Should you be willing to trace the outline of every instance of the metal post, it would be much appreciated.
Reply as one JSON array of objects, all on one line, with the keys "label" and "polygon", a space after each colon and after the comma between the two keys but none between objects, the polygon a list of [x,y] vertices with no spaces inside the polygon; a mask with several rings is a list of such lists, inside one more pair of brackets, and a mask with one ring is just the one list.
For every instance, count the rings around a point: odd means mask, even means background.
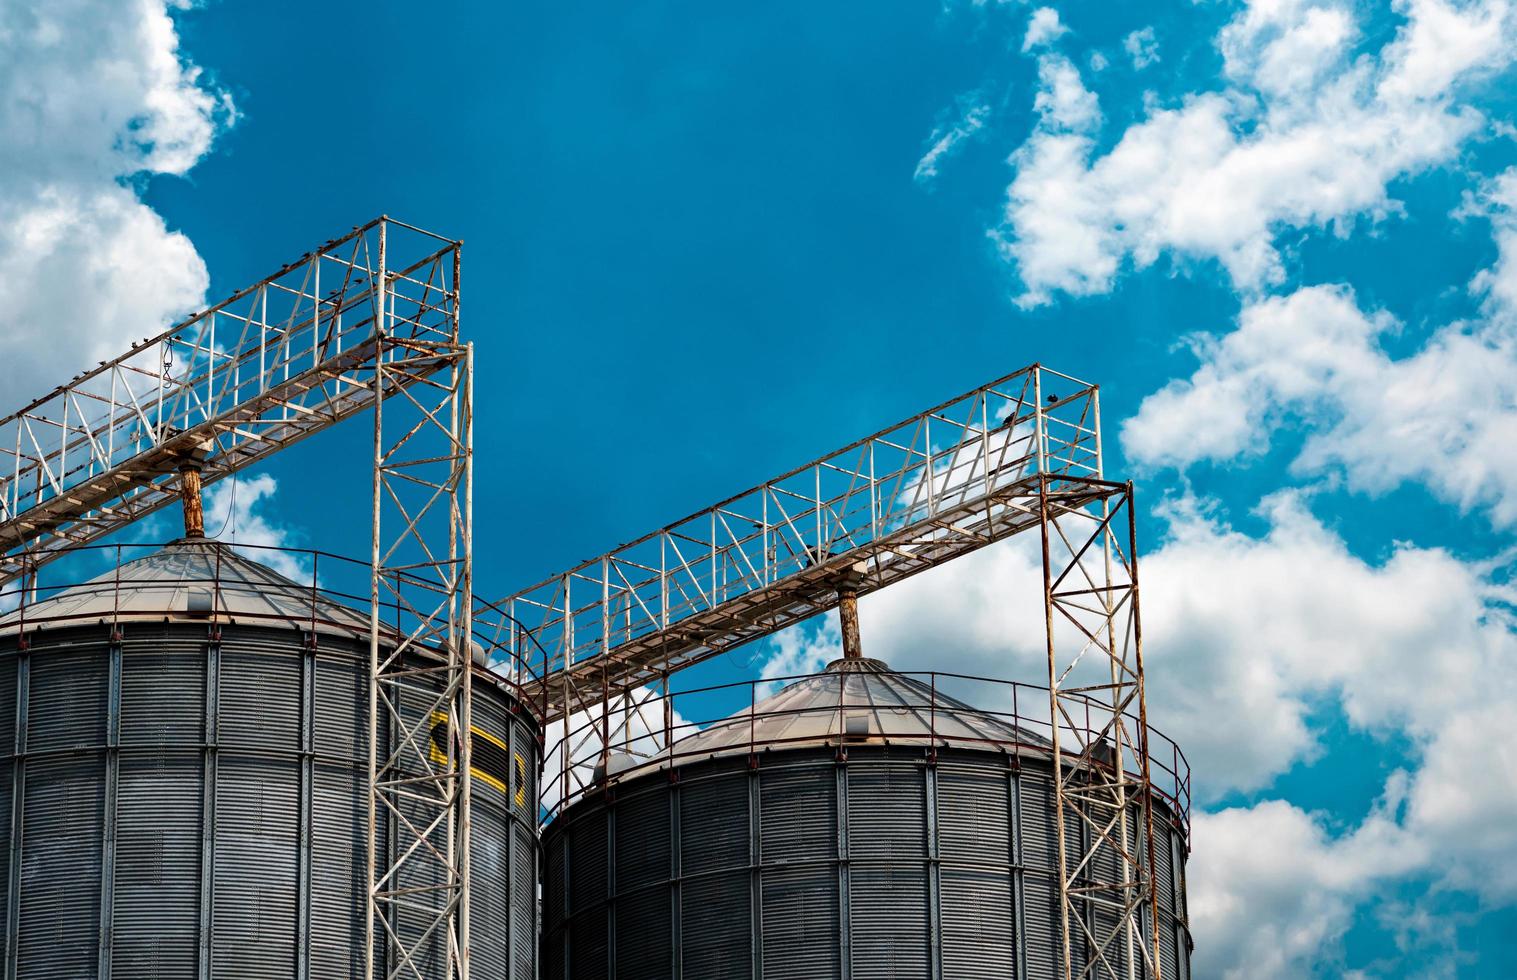
[{"label": "metal post", "polygon": [[381,913],[376,898],[376,890],[380,885],[377,849],[379,758],[378,750],[381,728],[379,709],[379,679],[382,669],[380,658],[380,596],[382,567],[380,530],[382,495],[384,373],[383,334],[385,324],[382,312],[384,308],[385,230],[381,223],[378,241],[378,274],[373,277],[375,332],[379,345],[372,382],[374,392],[371,521],[370,645],[369,652],[368,716],[370,723],[368,750],[366,919],[365,940],[365,980],[376,980],[375,948],[376,924]]},{"label": "metal post", "polygon": [[[1163,980],[1163,961],[1161,955],[1159,890],[1155,878],[1155,838],[1153,810],[1153,791],[1148,723],[1146,708],[1146,686],[1143,654],[1139,594],[1135,499],[1133,483],[1128,481],[1127,490],[1129,557],[1131,565],[1132,619],[1132,637],[1136,674],[1139,732],[1142,742],[1139,753],[1142,783],[1142,814],[1146,839],[1149,900],[1151,920],[1152,963],[1155,980]],[[1178,867],[1178,863],[1171,861],[1171,868]],[[1179,772],[1176,758],[1174,771]]]},{"label": "metal post", "polygon": [[[450,535],[450,561],[463,560],[458,572],[450,628],[456,640],[451,646],[463,662],[457,667],[459,688],[457,698],[461,734],[458,784],[459,942],[461,947],[459,980],[470,980],[471,929],[472,801],[472,742],[473,604],[472,581],[473,547],[472,528],[473,506],[473,343],[466,345],[460,380],[463,390],[452,400],[458,412],[454,417],[454,432],[461,437],[462,501],[454,501],[455,522]],[[461,297],[461,246],[453,255],[454,321],[455,340],[458,328]]]},{"label": "metal post", "polygon": [[[1066,849],[1065,805],[1062,791],[1064,762],[1062,757],[1059,733],[1060,705],[1058,695],[1059,676],[1054,631],[1053,583],[1049,529],[1048,476],[1040,471],[1038,497],[1042,559],[1046,647],[1049,684],[1051,760],[1055,790],[1055,827],[1057,839],[1057,870],[1059,875],[1061,964],[1064,980],[1072,980],[1072,946],[1069,921],[1070,887]],[[1042,428],[1040,420],[1039,431],[1039,449],[1042,445]],[[1039,399],[1037,412],[1041,421],[1042,407]]]}]

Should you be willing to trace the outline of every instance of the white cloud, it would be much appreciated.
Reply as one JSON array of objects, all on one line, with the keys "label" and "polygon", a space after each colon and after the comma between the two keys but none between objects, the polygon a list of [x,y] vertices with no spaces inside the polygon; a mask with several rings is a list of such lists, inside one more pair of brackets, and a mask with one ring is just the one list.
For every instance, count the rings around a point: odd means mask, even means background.
[{"label": "white cloud", "polygon": [[[1423,747],[1417,773],[1393,772],[1381,799],[1364,820],[1337,837],[1329,832],[1326,818],[1276,800],[1196,816],[1189,879],[1191,923],[1197,937],[1196,974],[1229,978],[1276,978],[1331,975],[1332,950],[1358,910],[1380,899],[1388,883],[1420,882],[1430,895],[1457,889],[1495,907],[1517,900],[1517,872],[1509,858],[1517,841],[1517,754],[1500,735],[1517,708],[1511,684],[1501,677],[1494,693],[1475,694],[1462,710],[1451,713]],[[1451,929],[1429,928],[1424,921],[1400,940],[1419,947],[1412,955],[1427,976],[1454,976],[1458,955]]]},{"label": "white cloud", "polygon": [[1057,10],[1049,6],[1035,9],[1029,18],[1029,22],[1022,46],[1022,51],[1027,52],[1050,43],[1069,32],[1068,28],[1062,24]]},{"label": "white cloud", "polygon": [[314,571],[306,555],[284,550],[296,547],[297,532],[267,516],[265,504],[274,498],[278,485],[272,476],[264,474],[251,477],[239,475],[221,480],[206,492],[204,505],[207,536],[238,546],[250,558],[296,581],[309,582]]},{"label": "white cloud", "polygon": [[1391,47],[1390,56],[1397,69],[1382,81],[1382,94],[1391,98],[1433,98],[1448,90],[1460,76],[1471,71],[1490,72],[1506,67],[1513,60],[1513,9],[1506,0],[1468,3],[1449,3],[1442,0],[1403,0],[1396,6],[1409,19],[1409,29],[1401,32]]},{"label": "white cloud", "polygon": [[700,730],[676,708],[680,701],[677,691],[672,701],[653,688],[639,687],[625,695],[609,698],[604,712],[597,706],[571,714],[566,722],[562,719],[549,723],[544,730],[544,750],[540,805],[550,813],[565,799],[574,797],[594,785],[599,768],[606,763],[613,774],[635,766],[651,763],[672,744]]},{"label": "white cloud", "polygon": [[1379,564],[1362,560],[1307,510],[1303,496],[1288,491],[1265,499],[1259,511],[1269,529],[1257,539],[1236,530],[1194,501],[1183,499],[1165,508],[1170,533],[1163,546],[1143,561],[1145,632],[1155,715],[1193,758],[1204,797],[1228,788],[1258,789],[1295,763],[1314,757],[1320,746],[1310,721],[1314,707],[1334,702],[1354,727],[1374,733],[1403,732],[1423,740],[1444,729],[1482,689],[1483,677],[1517,657],[1517,641],[1502,605],[1509,600],[1494,563],[1464,562],[1440,549],[1399,545]]},{"label": "white cloud", "polygon": [[[1517,441],[1517,337],[1499,321],[1442,326],[1414,355],[1393,359],[1381,343],[1398,325],[1384,313],[1365,314],[1345,286],[1316,286],[1245,305],[1236,330],[1220,338],[1202,336],[1191,342],[1201,363],[1188,379],[1175,380],[1144,400],[1137,415],[1122,426],[1123,447],[1135,461],[1151,465],[1183,467],[1204,460],[1223,461],[1264,451],[1287,423],[1309,433],[1292,467],[1299,474],[1343,473],[1352,489],[1379,494],[1407,481],[1424,482],[1435,496],[1464,509],[1485,508],[1498,526],[1517,524],[1517,458],[1509,450]],[[1504,303],[1506,258],[1493,274],[1477,281],[1497,307]]]},{"label": "white cloud", "polygon": [[978,101],[980,93],[976,92],[959,100],[956,117],[951,122],[940,122],[930,138],[931,146],[916,165],[913,178],[918,183],[927,184],[937,177],[939,164],[952,155],[962,143],[982,132],[991,107]]},{"label": "white cloud", "polygon": [[1489,218],[1498,252],[1496,264],[1477,275],[1471,288],[1486,299],[1485,312],[1490,316],[1517,321],[1517,167],[1511,167],[1487,183],[1470,205],[1473,210]]},{"label": "white cloud", "polygon": [[1234,82],[1282,100],[1307,96],[1310,86],[1329,79],[1343,67],[1348,47],[1359,33],[1350,8],[1327,3],[1317,4],[1293,0],[1252,3],[1220,32],[1218,45],[1224,57],[1224,72]]},{"label": "white cloud", "polygon": [[[1377,562],[1361,559],[1311,512],[1299,491],[1267,497],[1257,513],[1267,529],[1257,537],[1238,531],[1203,501],[1183,497],[1160,509],[1168,527],[1164,542],[1143,557],[1144,630],[1151,719],[1187,751],[1202,804],[1234,791],[1266,791],[1276,776],[1322,753],[1322,714],[1341,713],[1355,729],[1411,746],[1414,771],[1391,775],[1376,809],[1346,832],[1282,800],[1196,816],[1190,890],[1198,975],[1251,978],[1304,976],[1330,962],[1333,945],[1382,882],[1396,881],[1472,891],[1494,902],[1517,898],[1517,870],[1501,862],[1517,845],[1517,752],[1499,734],[1517,708],[1517,634],[1511,610],[1517,593],[1506,583],[1513,555],[1468,562],[1441,549],[1399,544]],[[906,670],[939,670],[1040,681],[1046,676],[1037,543],[1024,535],[861,600],[864,652]],[[818,669],[837,652],[831,624],[782,636],[774,646],[773,673]],[[995,689],[981,688],[970,697],[986,705]]]},{"label": "white cloud", "polygon": [[1174,380],[1143,402],[1138,414],[1122,424],[1123,447],[1135,461],[1157,465],[1181,465],[1201,459],[1221,460],[1265,450],[1279,415],[1293,406],[1324,401],[1378,374],[1384,359],[1375,348],[1375,338],[1393,328],[1395,322],[1383,315],[1367,316],[1359,310],[1352,291],[1344,287],[1322,286],[1301,289],[1285,297],[1273,297],[1244,307],[1237,330],[1220,339],[1202,334],[1189,340],[1202,365],[1187,380]]},{"label": "white cloud", "polygon": [[1079,71],[1068,59],[1058,55],[1044,55],[1039,60],[1039,72],[1040,86],[1034,105],[1047,131],[1083,132],[1093,128],[1099,124],[1101,117],[1097,97],[1085,87]]},{"label": "white cloud", "polygon": [[0,14],[0,170],[6,177],[0,192],[0,337],[8,353],[0,368],[0,386],[25,396],[40,393],[152,332],[202,302],[207,283],[205,267],[187,238],[166,228],[161,218],[142,203],[126,179],[141,174],[183,174],[207,151],[218,126],[232,117],[231,106],[180,53],[174,22],[163,0],[67,1],[10,3]]},{"label": "white cloud", "polygon": [[[996,236],[1003,251],[1016,249],[1023,280],[1029,282],[1057,279],[1074,282],[1071,292],[1092,292],[1097,283],[1111,280],[1118,262],[1096,230],[1104,204],[1090,197],[1078,176],[1092,141],[1087,130],[1100,122],[1099,101],[1084,85],[1075,66],[1059,55],[1046,55],[1039,59],[1040,87],[1034,101],[1040,117],[1036,135],[1016,155],[1020,168],[1014,191],[1038,203],[1022,210],[1018,232],[1022,241],[1037,241],[1041,247],[1024,249],[1003,237]],[[1030,306],[1035,298],[1030,293],[1018,302]]]},{"label": "white cloud", "polygon": [[1197,975],[1221,977],[1225,980],[1281,980],[1306,976],[1342,975],[1332,949],[1352,923],[1355,909],[1381,881],[1397,879],[1423,867],[1431,850],[1406,835],[1396,822],[1396,811],[1405,792],[1405,775],[1397,774],[1388,784],[1386,794],[1362,825],[1339,838],[1331,837],[1320,818],[1278,799],[1197,816],[1194,826],[1194,856],[1188,869],[1188,893],[1192,930],[1198,937],[1193,967]]},{"label": "white cloud", "polygon": [[1160,61],[1154,28],[1150,26],[1132,32],[1124,37],[1123,46],[1130,57],[1135,69],[1141,70]]},{"label": "white cloud", "polygon": [[1194,856],[1187,871],[1191,929],[1198,938],[1192,967],[1198,975],[1231,980],[1260,980],[1290,976],[1309,976],[1322,949],[1344,933],[1352,921],[1353,901],[1340,888],[1327,886],[1323,879],[1332,878],[1332,845],[1324,829],[1308,814],[1282,801],[1269,801],[1252,808],[1235,808],[1196,817],[1193,828]]},{"label": "white cloud", "polygon": [[1381,219],[1398,208],[1387,192],[1390,181],[1446,163],[1483,123],[1478,111],[1459,104],[1460,85],[1507,67],[1517,52],[1517,16],[1498,0],[1456,7],[1438,0],[1418,0],[1404,7],[1408,22],[1373,55],[1350,56],[1358,27],[1348,3],[1261,2],[1252,4],[1224,29],[1217,42],[1224,56],[1226,85],[1219,91],[1193,93],[1174,107],[1158,107],[1124,132],[1110,151],[1097,155],[1095,139],[1040,128],[1011,159],[1017,173],[1008,189],[1004,224],[997,234],[1004,255],[1016,264],[1025,288],[1023,305],[1047,303],[1057,291],[1079,296],[1106,291],[1125,261],[1142,269],[1167,253],[1183,260],[1218,260],[1238,286],[1252,290],[1283,279],[1283,265],[1274,240],[1286,228],[1347,228],[1358,218]]},{"label": "white cloud", "polygon": [[109,183],[80,186],[57,181],[28,195],[0,189],[0,313],[0,343],[8,353],[0,367],[0,386],[13,394],[7,401],[18,403],[41,394],[75,374],[124,352],[130,344],[158,331],[176,314],[201,304],[209,280],[203,263],[187,238],[166,228],[162,219],[125,188]]}]

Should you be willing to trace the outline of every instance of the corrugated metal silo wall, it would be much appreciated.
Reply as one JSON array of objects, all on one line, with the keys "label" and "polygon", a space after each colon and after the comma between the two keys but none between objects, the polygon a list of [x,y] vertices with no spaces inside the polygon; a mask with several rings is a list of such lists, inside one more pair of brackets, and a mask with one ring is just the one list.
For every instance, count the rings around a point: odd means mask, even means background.
[{"label": "corrugated metal silo wall", "polygon": [[[126,623],[116,644],[105,625],[43,631],[20,653],[14,636],[0,639],[0,718],[13,719],[14,755],[0,758],[0,920],[6,927],[4,978],[351,978],[363,969],[366,818],[365,786],[368,751],[367,643],[323,635],[309,647],[298,630],[226,625],[217,643],[205,622]],[[510,699],[490,684],[474,684],[475,745],[491,740],[490,779],[474,778],[474,977],[534,980],[536,964],[536,740],[530,723],[512,715]]]},{"label": "corrugated metal silo wall", "polygon": [[[1045,761],[977,751],[946,751],[930,764],[921,751],[853,748],[843,763],[828,750],[771,751],[752,769],[746,757],[686,765],[675,780],[660,771],[619,784],[612,798],[582,800],[545,831],[543,978],[547,980],[845,980],[998,980],[1063,976],[1057,965],[1059,918],[1051,773]],[[1157,842],[1165,978],[1189,978],[1184,924],[1183,843],[1164,815]]]}]

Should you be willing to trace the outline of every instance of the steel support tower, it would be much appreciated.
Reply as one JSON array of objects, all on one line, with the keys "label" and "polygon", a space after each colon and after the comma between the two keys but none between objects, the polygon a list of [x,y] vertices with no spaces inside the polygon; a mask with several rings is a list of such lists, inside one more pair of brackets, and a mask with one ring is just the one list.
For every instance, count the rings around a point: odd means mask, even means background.
[{"label": "steel support tower", "polygon": [[[468,980],[470,940],[471,765],[472,565],[472,349],[459,336],[461,257],[457,242],[429,262],[423,275],[413,265],[390,271],[388,223],[380,221],[369,254],[378,260],[371,276],[378,353],[373,366],[374,408],[369,716],[370,720],[367,976],[426,978],[421,957],[441,937],[451,977]],[[447,723],[446,751],[436,751],[431,732],[439,721]],[[387,631],[380,611],[389,610],[396,618]]]}]

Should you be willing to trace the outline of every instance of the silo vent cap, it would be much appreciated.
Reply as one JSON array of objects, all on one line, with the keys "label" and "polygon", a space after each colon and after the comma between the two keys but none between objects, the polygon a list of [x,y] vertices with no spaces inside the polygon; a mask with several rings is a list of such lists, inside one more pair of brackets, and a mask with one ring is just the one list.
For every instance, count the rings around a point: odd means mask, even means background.
[{"label": "silo vent cap", "polygon": [[214,596],[211,589],[203,588],[191,588],[187,590],[186,603],[186,610],[190,615],[201,616],[210,616],[214,609]]}]

